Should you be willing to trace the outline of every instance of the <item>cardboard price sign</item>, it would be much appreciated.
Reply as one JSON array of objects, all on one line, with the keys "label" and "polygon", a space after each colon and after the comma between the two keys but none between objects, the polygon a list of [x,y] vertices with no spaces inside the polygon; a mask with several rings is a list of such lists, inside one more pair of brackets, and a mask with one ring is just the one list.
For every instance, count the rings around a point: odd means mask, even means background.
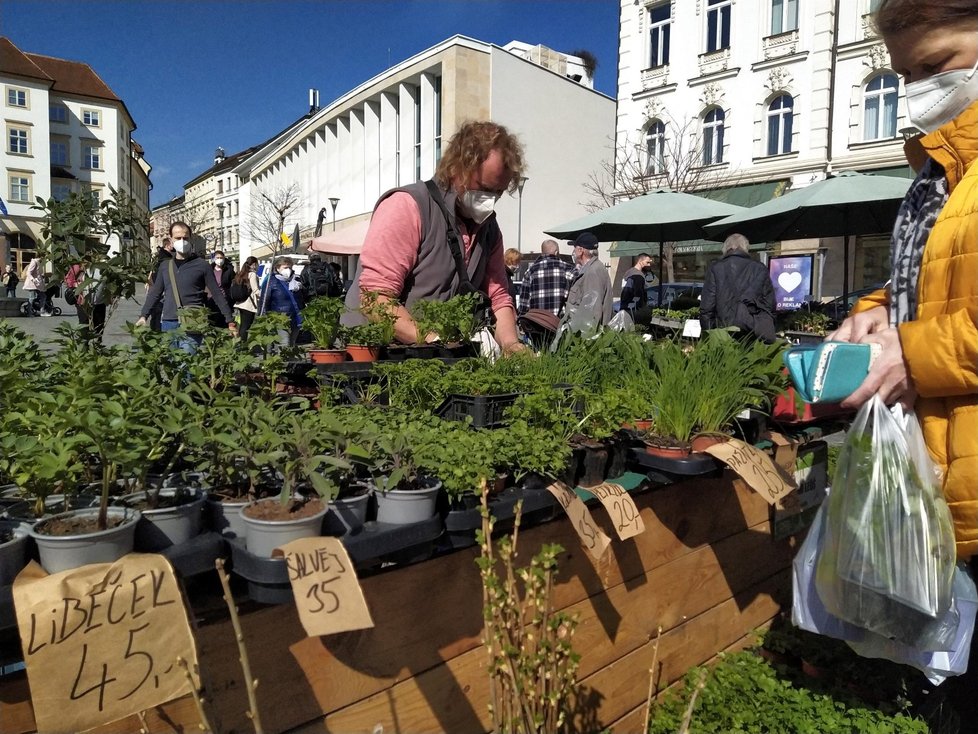
[{"label": "cardboard price sign", "polygon": [[191,685],[176,658],[182,657],[194,672],[198,657],[182,597],[169,561],[157,554],[130,554],[111,564],[94,564],[49,575],[34,561],[19,574],[12,589],[38,732],[79,732],[135,714],[191,692]]},{"label": "cardboard price sign", "polygon": [[606,482],[587,489],[599,499],[610,515],[620,539],[624,540],[644,532],[645,528],[638,509],[633,500],[621,485]]},{"label": "cardboard price sign", "polygon": [[597,526],[590,512],[584,503],[576,493],[566,485],[560,482],[554,482],[547,488],[562,506],[568,516],[584,547],[592,558],[599,560],[610,545],[611,539]]},{"label": "cardboard price sign", "polygon": [[374,627],[372,619],[352,564],[344,547],[337,537],[315,537],[296,540],[275,550],[274,556],[284,556],[300,620],[308,636],[312,637]]},{"label": "cardboard price sign", "polygon": [[793,480],[788,478],[774,463],[768,455],[754,446],[736,439],[731,440],[708,447],[706,452],[728,465],[735,472],[768,503],[773,505],[782,497],[796,488]]}]

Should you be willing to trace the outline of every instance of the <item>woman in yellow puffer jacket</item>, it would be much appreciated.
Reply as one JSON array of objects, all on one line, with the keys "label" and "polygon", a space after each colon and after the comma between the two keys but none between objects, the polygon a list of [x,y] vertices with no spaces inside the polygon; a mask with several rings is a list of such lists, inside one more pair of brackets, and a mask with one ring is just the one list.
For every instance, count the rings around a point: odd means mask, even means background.
[{"label": "woman in yellow puffer jacket", "polygon": [[974,165],[978,157],[978,3],[973,0],[883,0],[875,19],[889,51],[893,69],[904,77],[910,121],[926,135],[913,142],[923,147],[923,165],[900,209],[892,239],[892,278],[887,288],[864,298],[831,339],[876,343],[883,346],[883,354],[860,387],[843,405],[856,408],[877,392],[889,404],[899,400],[913,406],[921,421],[928,449],[943,471],[943,486],[954,520],[958,556],[965,561],[978,552],[978,166]]}]

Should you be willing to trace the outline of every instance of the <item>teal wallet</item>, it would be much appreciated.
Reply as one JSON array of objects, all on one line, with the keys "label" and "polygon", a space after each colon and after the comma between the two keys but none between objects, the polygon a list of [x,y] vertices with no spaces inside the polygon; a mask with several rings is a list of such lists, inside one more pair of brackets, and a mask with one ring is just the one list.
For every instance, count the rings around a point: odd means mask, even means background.
[{"label": "teal wallet", "polygon": [[804,345],[792,347],[783,353],[783,359],[799,396],[807,403],[833,403],[842,401],[858,388],[867,375],[873,363],[882,350],[879,344],[870,344],[828,341],[817,345]]}]

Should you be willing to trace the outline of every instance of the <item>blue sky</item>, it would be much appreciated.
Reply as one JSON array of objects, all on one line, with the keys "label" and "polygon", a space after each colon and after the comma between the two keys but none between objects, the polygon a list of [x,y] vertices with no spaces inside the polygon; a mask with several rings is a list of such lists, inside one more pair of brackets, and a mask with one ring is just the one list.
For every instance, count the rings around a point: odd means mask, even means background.
[{"label": "blue sky", "polygon": [[389,67],[457,33],[501,45],[514,39],[566,52],[584,48],[597,56],[596,89],[614,97],[617,73],[618,1],[611,0],[0,0],[0,34],[11,39],[21,50],[87,62],[126,104],[138,125],[135,135],[153,168],[151,202],[155,206],[182,192],[182,185],[207,168],[218,145],[233,153],[268,138],[308,110],[308,88],[319,88],[321,106]]}]

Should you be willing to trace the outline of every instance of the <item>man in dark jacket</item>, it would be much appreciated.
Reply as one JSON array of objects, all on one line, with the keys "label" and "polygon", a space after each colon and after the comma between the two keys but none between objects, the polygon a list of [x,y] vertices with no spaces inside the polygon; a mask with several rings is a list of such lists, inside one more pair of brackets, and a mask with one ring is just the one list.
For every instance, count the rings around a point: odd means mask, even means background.
[{"label": "man in dark jacket", "polygon": [[324,296],[335,297],[342,295],[343,287],[330,263],[324,262],[321,255],[313,252],[309,257],[309,262],[299,276],[299,282],[301,286],[301,299],[303,304],[307,304],[315,298]]},{"label": "man in dark jacket", "polygon": [[642,254],[636,260],[633,266],[624,275],[620,297],[621,308],[627,310],[644,308],[648,302],[646,286],[646,274],[652,271],[652,257],[647,254]]},{"label": "man in dark jacket", "polygon": [[[172,256],[173,249],[170,237],[165,237],[161,245],[154,258],[154,264],[147,278],[146,287],[146,292],[148,292],[159,275],[159,270]],[[154,307],[151,312],[149,321],[151,330],[157,332],[161,331],[162,308],[162,301],[159,301]]]},{"label": "man in dark jacket", "polygon": [[735,326],[745,333],[770,342],[775,338],[773,316],[775,305],[774,291],[767,268],[761,263],[752,259],[748,254],[749,242],[743,235],[733,234],[724,241],[722,259],[711,264],[706,275],[700,306],[700,322],[703,329],[721,328]]}]

